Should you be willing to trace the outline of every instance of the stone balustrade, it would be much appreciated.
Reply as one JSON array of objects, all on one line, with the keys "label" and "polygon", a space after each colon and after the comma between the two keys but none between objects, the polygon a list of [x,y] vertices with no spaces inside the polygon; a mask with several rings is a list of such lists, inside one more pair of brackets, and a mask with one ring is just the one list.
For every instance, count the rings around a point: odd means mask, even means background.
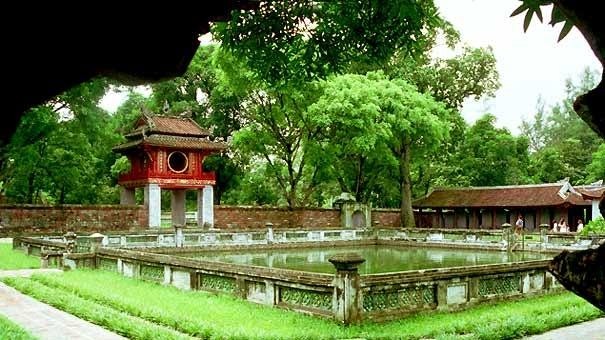
[{"label": "stone balustrade", "polygon": [[330,318],[345,324],[357,323],[363,320],[384,321],[422,310],[456,310],[489,300],[500,300],[552,292],[563,289],[547,270],[548,260],[411,271],[381,274],[359,275],[356,267],[364,260],[355,254],[343,254],[329,259],[335,266],[335,275],[209,261],[123,249],[99,248],[95,253],[65,254],[65,265],[74,268],[89,267],[116,272],[128,277],[155,282],[187,290],[201,290],[232,295],[253,302]]},{"label": "stone balustrade", "polygon": [[[181,229],[172,231],[80,236],[72,235],[76,243],[71,246],[62,237],[50,236],[45,238],[15,237],[12,246],[46,259],[46,264],[75,268],[86,267],[110,270],[126,276],[192,290],[202,290],[233,295],[254,302],[330,318],[346,324],[367,320],[381,321],[424,310],[455,310],[483,302],[546,293],[562,288],[547,270],[548,260],[410,271],[394,273],[359,275],[356,266],[364,260],[351,255],[329,259],[335,266],[335,275],[209,261],[180,257],[178,253],[201,249],[245,249],[351,245],[356,244],[391,244],[407,246],[432,246],[506,250],[507,236],[499,231],[435,229],[381,230],[348,229],[336,230],[277,230],[270,226],[267,230],[222,232]],[[581,237],[571,234],[542,233],[522,235],[525,248],[530,250],[553,251],[573,247],[590,247],[603,241],[605,236]]]},{"label": "stone balustrade", "polygon": [[415,312],[426,310],[458,310],[479,303],[491,300],[501,300],[546,293],[563,289],[553,276],[547,270],[548,260],[538,260],[512,263],[468,266],[464,267],[443,268],[383,274],[371,274],[361,276],[361,282],[363,301],[363,314],[365,320],[382,321],[391,319]]}]

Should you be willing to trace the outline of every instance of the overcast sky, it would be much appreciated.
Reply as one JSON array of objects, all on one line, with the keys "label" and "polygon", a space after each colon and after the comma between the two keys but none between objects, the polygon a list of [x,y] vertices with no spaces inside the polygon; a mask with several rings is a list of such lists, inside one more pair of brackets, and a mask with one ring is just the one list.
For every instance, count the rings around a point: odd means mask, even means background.
[{"label": "overcast sky", "polygon": [[562,23],[553,27],[547,24],[550,19],[550,8],[543,12],[545,24],[534,18],[527,32],[523,32],[523,15],[510,18],[510,13],[519,6],[520,0],[435,0],[442,15],[452,23],[461,33],[462,40],[472,47],[492,46],[496,57],[498,70],[502,87],[496,92],[495,98],[478,102],[470,100],[466,101],[462,112],[467,122],[472,123],[485,112],[490,112],[498,118],[498,125],[509,128],[513,134],[519,134],[518,128],[523,118],[531,118],[534,114],[537,100],[540,95],[549,106],[563,99],[565,79],[578,77],[585,67],[590,67],[601,72],[601,66],[583,37],[575,28],[561,42],[556,43]]},{"label": "overcast sky", "polygon": [[[462,112],[467,122],[472,123],[485,112],[490,112],[497,117],[499,126],[506,127],[514,134],[519,134],[518,128],[523,118],[531,118],[534,114],[538,97],[542,97],[547,105],[555,104],[563,98],[565,79],[578,77],[586,66],[601,71],[601,66],[581,34],[574,28],[564,40],[557,44],[557,39],[562,23],[554,27],[546,24],[550,19],[550,8],[544,11],[544,23],[540,23],[537,18],[533,19],[527,33],[523,33],[523,15],[511,18],[510,14],[521,2],[517,0],[435,0],[443,16],[447,19],[460,31],[463,42],[474,47],[492,46],[496,57],[502,87],[496,92],[495,98],[480,101],[466,100]],[[125,93],[111,93],[102,100],[101,107],[113,112],[126,97]]]}]

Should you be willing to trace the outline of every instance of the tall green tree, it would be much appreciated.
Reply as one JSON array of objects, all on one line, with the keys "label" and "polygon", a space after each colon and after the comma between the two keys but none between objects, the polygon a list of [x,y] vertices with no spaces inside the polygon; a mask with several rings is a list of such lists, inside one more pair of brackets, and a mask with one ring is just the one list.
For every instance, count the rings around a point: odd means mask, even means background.
[{"label": "tall green tree", "polygon": [[595,182],[601,180],[605,180],[605,143],[602,143],[596,151],[592,155],[592,159],[591,163],[587,167],[588,176],[587,178],[588,182]]},{"label": "tall green tree", "polygon": [[[397,54],[386,67],[390,76],[396,78],[404,79],[410,83],[416,85],[420,92],[429,94],[452,110],[452,114],[448,116],[451,132],[448,139],[443,144],[439,152],[430,154],[424,160],[413,163],[412,172],[416,183],[414,192],[415,196],[425,195],[432,186],[455,186],[466,185],[465,176],[461,175],[461,167],[454,159],[460,146],[467,125],[459,112],[465,99],[470,98],[476,99],[493,96],[495,92],[500,86],[495,57],[491,48],[476,48],[462,47],[462,53],[447,59],[440,58],[432,59],[429,49],[420,59],[405,58]],[[452,46],[458,46],[457,36],[451,35],[449,41]]]},{"label": "tall green tree", "polygon": [[524,121],[521,126],[522,134],[528,137],[531,142],[531,148],[532,176],[536,182],[552,182],[567,177],[574,183],[583,183],[588,180],[587,165],[591,163],[591,156],[603,141],[576,113],[573,108],[573,102],[577,96],[593,88],[598,82],[598,74],[592,70],[586,68],[577,80],[567,79],[565,86],[565,98],[560,102],[548,108],[539,100],[537,113],[531,121]]},{"label": "tall green tree", "polygon": [[292,88],[275,91],[252,90],[249,95],[248,108],[242,113],[248,121],[245,127],[235,133],[233,139],[233,147],[239,152],[251,159],[261,159],[266,163],[267,171],[275,179],[283,197],[290,208],[306,205],[317,183],[316,178],[318,169],[310,166],[310,146],[315,140],[320,130],[309,120],[306,109],[313,101],[315,89],[310,85],[306,88]]},{"label": "tall green tree", "polygon": [[111,117],[97,105],[108,87],[107,80],[95,79],[69,90],[45,104],[28,111],[23,118],[15,134],[6,148],[3,156],[7,161],[2,171],[2,179],[8,200],[19,203],[96,203],[111,202],[117,197],[109,170],[115,159],[110,149],[120,138],[111,128]]},{"label": "tall green tree", "polygon": [[247,65],[259,78],[277,86],[287,83],[298,83],[325,77],[331,73],[344,71],[354,61],[380,64],[390,58],[395,51],[399,50],[412,57],[424,52],[433,43],[434,33],[438,28],[449,28],[446,22],[441,18],[433,1],[396,0],[350,1],[333,1],[319,2],[310,0],[294,1],[279,0],[261,3],[257,10],[247,11],[234,11],[232,20],[225,24],[216,24],[215,35],[224,47],[236,55],[241,56]]},{"label": "tall green tree", "polygon": [[[415,87],[402,80],[391,80],[381,73],[369,73],[365,76],[357,75],[342,75],[326,81],[324,94],[309,110],[314,116],[315,120],[322,123],[325,128],[335,125],[333,131],[348,121],[353,121],[349,126],[357,130],[350,136],[338,133],[328,133],[326,143],[343,147],[331,150],[338,152],[332,159],[350,157],[362,160],[376,160],[381,157],[392,164],[397,164],[400,195],[401,222],[403,227],[411,227],[415,225],[411,203],[412,195],[412,186],[410,168],[412,159],[419,158],[436,149],[448,133],[448,124],[446,123],[447,109],[428,95],[420,93]],[[344,177],[347,171],[336,168],[344,163],[334,162],[335,172]],[[359,172],[363,170],[361,166],[349,181],[358,185]]]},{"label": "tall green tree", "polygon": [[515,137],[506,129],[495,127],[496,117],[490,114],[486,114],[472,125],[466,132],[455,160],[460,166],[462,173],[466,178],[468,186],[490,186],[524,184],[530,181],[528,174],[529,162],[528,148],[529,144],[528,139],[523,136]]},{"label": "tall green tree", "polygon": [[[378,194],[376,188],[381,181],[387,181],[393,185],[397,185],[399,175],[397,169],[398,162],[391,157],[385,157],[391,152],[386,141],[392,135],[391,127],[384,117],[385,111],[381,106],[381,102],[386,98],[383,92],[387,91],[384,85],[360,75],[342,75],[322,82],[324,93],[322,97],[309,108],[310,117],[320,129],[321,151],[321,157],[316,160],[316,166],[324,169],[330,178],[336,180],[341,192],[349,192],[353,194],[358,202],[367,202]],[[394,179],[385,178],[388,174],[395,175]]]}]

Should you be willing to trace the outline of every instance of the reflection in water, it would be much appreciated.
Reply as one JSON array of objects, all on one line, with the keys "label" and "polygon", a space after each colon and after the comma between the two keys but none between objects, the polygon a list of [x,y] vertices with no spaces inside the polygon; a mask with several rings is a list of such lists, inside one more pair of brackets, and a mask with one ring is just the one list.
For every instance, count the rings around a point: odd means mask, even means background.
[{"label": "reflection in water", "polygon": [[361,255],[367,261],[358,268],[361,274],[381,273],[411,270],[463,266],[512,262],[526,260],[549,259],[549,255],[537,253],[524,253],[516,252],[512,253],[493,251],[462,249],[428,248],[411,248],[380,246],[361,246],[357,247],[339,247],[326,249],[318,248],[267,250],[256,250],[211,253],[207,252],[189,254],[185,256],[214,261],[291,269],[315,272],[332,273],[336,270],[326,259],[338,253],[355,252]]}]

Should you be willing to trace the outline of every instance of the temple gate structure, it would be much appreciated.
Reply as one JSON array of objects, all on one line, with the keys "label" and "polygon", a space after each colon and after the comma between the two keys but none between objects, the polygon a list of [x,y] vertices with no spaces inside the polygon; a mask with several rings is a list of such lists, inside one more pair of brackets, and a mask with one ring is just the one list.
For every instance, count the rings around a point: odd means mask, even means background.
[{"label": "temple gate structure", "polygon": [[120,204],[135,204],[135,188],[144,188],[144,203],[148,212],[149,227],[154,228],[161,226],[161,190],[171,190],[171,204],[172,224],[184,226],[186,219],[185,212],[186,190],[197,190],[197,223],[199,227],[214,227],[214,200],[213,187],[216,183],[215,172],[203,171],[204,160],[207,156],[226,150],[226,144],[212,139],[209,131],[202,128],[191,118],[144,114],[136,122],[132,131],[125,135],[127,141],[113,148],[113,151],[125,155],[132,166],[128,172],[120,176],[118,182],[121,187]]}]

